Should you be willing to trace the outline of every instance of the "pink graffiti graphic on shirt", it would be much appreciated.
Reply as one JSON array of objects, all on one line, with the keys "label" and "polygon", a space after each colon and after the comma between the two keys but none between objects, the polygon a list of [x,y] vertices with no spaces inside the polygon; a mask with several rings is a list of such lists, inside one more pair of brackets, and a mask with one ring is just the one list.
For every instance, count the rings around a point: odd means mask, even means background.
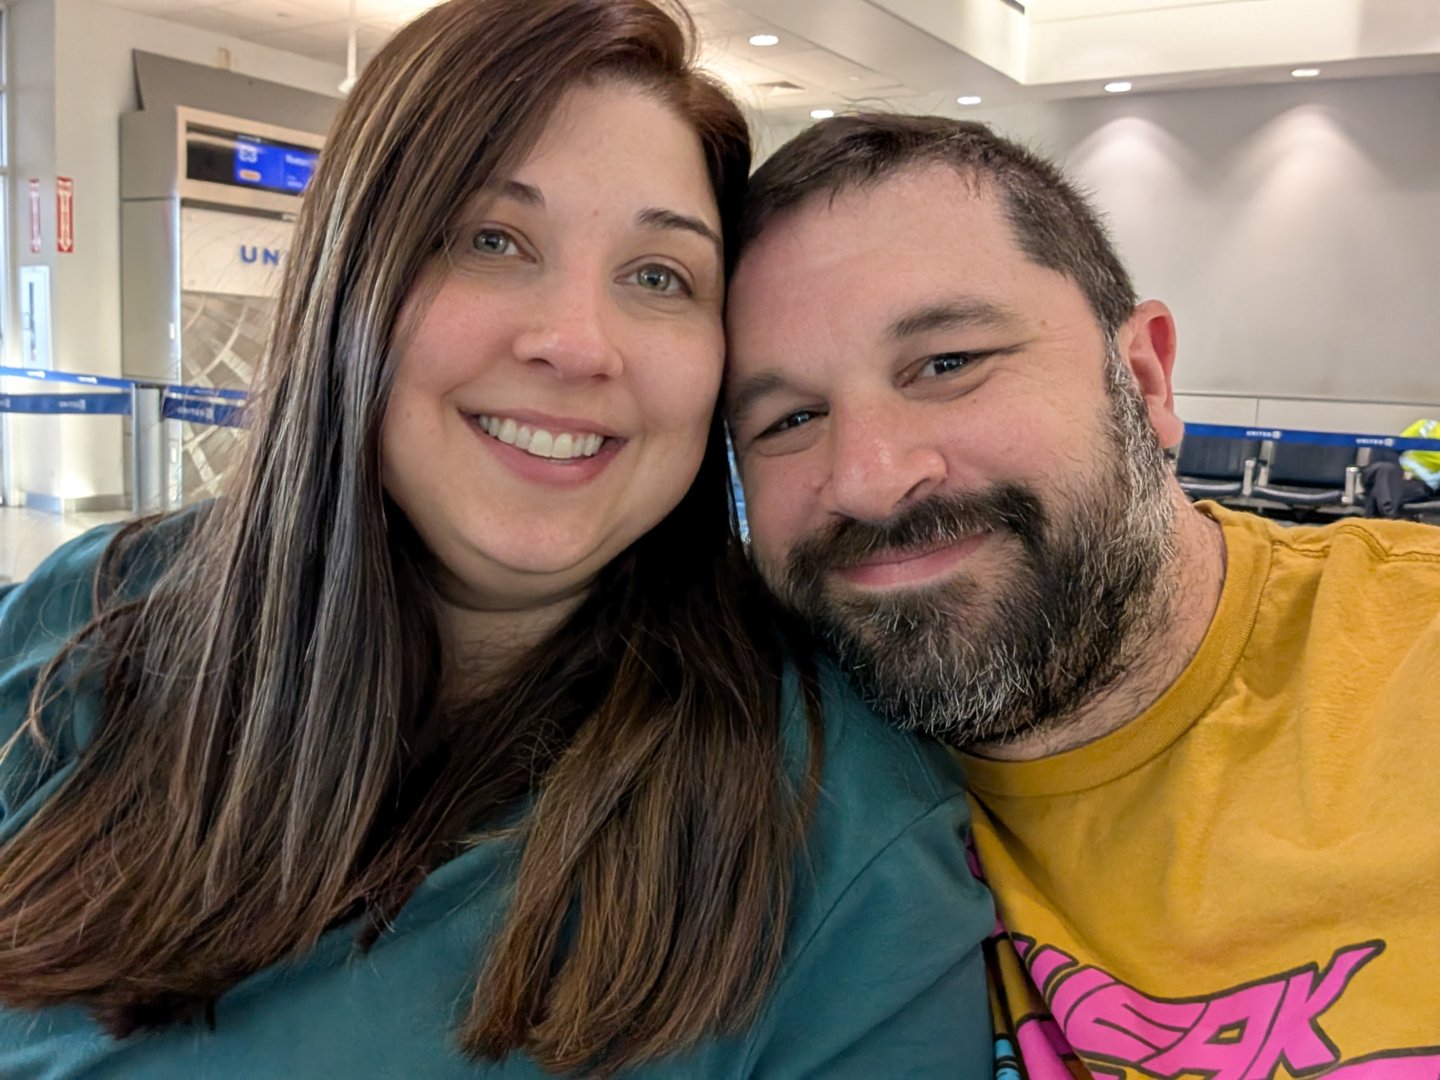
[{"label": "pink graffiti graphic on shirt", "polygon": [[1054,1080],[1071,1076],[1062,1059],[1069,1049],[1082,1055],[1098,1076],[1108,1064],[1162,1078],[1199,1074],[1214,1080],[1270,1080],[1282,1066],[1294,1077],[1325,1073],[1328,1080],[1440,1080],[1440,1046],[1402,1050],[1341,1062],[1341,1052],[1322,1026],[1323,1015],[1341,998],[1358,972],[1385,949],[1382,941],[1364,942],[1338,950],[1322,972],[1316,963],[1204,997],[1174,1000],[1151,997],[1051,946],[1037,946],[1033,940],[1015,934],[1011,939],[1049,1003],[1053,1019],[1031,1017],[1015,1033],[1030,1080]]}]

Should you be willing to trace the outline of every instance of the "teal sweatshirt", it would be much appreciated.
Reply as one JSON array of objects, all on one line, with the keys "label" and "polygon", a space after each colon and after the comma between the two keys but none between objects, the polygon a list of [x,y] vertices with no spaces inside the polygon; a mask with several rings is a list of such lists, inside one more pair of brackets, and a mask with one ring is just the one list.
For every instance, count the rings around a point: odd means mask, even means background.
[{"label": "teal sweatshirt", "polygon": [[[639,1078],[801,1078],[884,1080],[991,1077],[992,1056],[981,944],[996,920],[988,895],[969,873],[963,839],[969,823],[958,770],[941,746],[897,733],[873,718],[832,671],[824,672],[824,788],[813,819],[781,971],[755,1024],[739,1035],[718,1038],[624,1074]],[[455,1047],[454,1031],[467,1006],[484,952],[505,912],[518,866],[519,847],[512,839],[482,843],[436,869],[413,895],[388,933],[366,953],[356,950],[354,927],[335,928],[308,955],[250,976],[218,1001],[214,1026],[180,1025],[115,1040],[77,1006],[30,1012],[0,1008],[0,1080],[144,1078],[148,1080],[537,1079],[548,1075],[523,1053],[499,1063],[469,1061]],[[58,551],[26,582],[0,595],[0,741],[19,727],[40,667],[89,616],[95,565],[114,529],[89,532]],[[66,703],[73,717],[53,762],[43,762],[24,737],[0,767],[0,844],[10,837],[66,777],[101,717],[95,694],[82,691]],[[186,530],[181,517],[161,524],[158,552]],[[789,707],[786,733],[803,742],[801,710]]]}]

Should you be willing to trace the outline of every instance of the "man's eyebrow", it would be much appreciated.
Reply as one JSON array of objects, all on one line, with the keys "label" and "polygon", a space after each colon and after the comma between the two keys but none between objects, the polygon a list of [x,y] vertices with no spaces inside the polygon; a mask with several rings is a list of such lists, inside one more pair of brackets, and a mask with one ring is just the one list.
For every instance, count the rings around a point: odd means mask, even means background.
[{"label": "man's eyebrow", "polygon": [[726,408],[727,419],[732,429],[741,426],[762,399],[791,385],[785,376],[778,371],[771,370],[760,372],[740,380],[732,392],[727,395]]},{"label": "man's eyebrow", "polygon": [[1001,329],[1013,327],[1021,321],[1019,315],[1005,306],[976,298],[966,298],[927,305],[909,311],[892,322],[886,332],[886,338],[893,343],[900,343],[907,339],[930,332],[976,326]]},{"label": "man's eyebrow", "polygon": [[715,246],[717,253],[723,260],[723,243],[718,233],[703,221],[698,218],[667,209],[653,207],[642,210],[637,216],[636,221],[643,227],[659,229],[676,229],[693,233],[705,238]]}]

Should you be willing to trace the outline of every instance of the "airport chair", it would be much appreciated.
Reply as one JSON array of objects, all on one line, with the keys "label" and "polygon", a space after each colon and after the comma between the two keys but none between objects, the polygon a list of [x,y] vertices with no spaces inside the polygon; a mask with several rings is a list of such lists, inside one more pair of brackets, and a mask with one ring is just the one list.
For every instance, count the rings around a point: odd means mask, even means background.
[{"label": "airport chair", "polygon": [[1408,501],[1401,504],[1400,512],[1403,517],[1413,520],[1440,525],[1440,498],[1427,498]]},{"label": "airport chair", "polygon": [[1182,488],[1191,499],[1209,498],[1214,499],[1248,495],[1255,481],[1261,445],[1260,440],[1217,436],[1196,436],[1186,435],[1181,443],[1176,464],[1177,478]]},{"label": "airport chair", "polygon": [[1267,440],[1263,448],[1259,475],[1250,493],[1261,508],[1275,508],[1295,511],[1316,510],[1329,513],[1352,514],[1362,513],[1363,497],[1360,452],[1352,446],[1332,446]]}]

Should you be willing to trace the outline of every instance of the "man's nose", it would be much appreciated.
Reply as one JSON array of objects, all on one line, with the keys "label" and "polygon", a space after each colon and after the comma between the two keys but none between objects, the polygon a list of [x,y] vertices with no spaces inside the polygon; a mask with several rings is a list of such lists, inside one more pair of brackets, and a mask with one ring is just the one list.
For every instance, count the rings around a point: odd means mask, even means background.
[{"label": "man's nose", "polygon": [[926,434],[928,425],[918,424],[903,404],[892,407],[873,405],[858,408],[832,409],[829,435],[832,464],[828,487],[829,510],[857,520],[882,521],[928,496],[945,482],[946,457]]},{"label": "man's nose", "polygon": [[534,298],[533,311],[516,337],[514,347],[517,357],[526,363],[546,366],[567,380],[617,376],[623,369],[623,356],[619,341],[620,316],[608,282],[602,276],[572,272],[552,277],[542,292]]}]

